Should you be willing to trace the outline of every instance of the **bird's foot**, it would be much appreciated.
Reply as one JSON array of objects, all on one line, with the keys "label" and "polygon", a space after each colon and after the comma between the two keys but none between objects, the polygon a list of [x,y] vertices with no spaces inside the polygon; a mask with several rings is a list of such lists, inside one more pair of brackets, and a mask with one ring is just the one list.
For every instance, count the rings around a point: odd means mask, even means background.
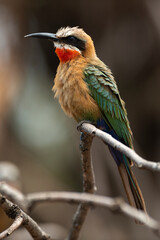
[{"label": "bird's foot", "polygon": [[77,129],[79,132],[83,123],[88,123],[93,125],[93,123],[91,121],[84,120],[80,121],[77,125]]}]

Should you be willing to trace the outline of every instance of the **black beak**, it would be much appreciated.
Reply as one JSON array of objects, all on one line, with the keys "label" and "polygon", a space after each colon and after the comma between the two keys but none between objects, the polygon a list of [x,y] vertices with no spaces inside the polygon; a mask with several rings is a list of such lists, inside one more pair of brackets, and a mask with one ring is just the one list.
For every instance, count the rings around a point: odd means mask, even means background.
[{"label": "black beak", "polygon": [[52,40],[54,42],[60,41],[59,40],[56,36],[56,34],[50,33],[42,32],[40,33],[34,33],[23,36],[26,38],[29,37],[38,38]]}]

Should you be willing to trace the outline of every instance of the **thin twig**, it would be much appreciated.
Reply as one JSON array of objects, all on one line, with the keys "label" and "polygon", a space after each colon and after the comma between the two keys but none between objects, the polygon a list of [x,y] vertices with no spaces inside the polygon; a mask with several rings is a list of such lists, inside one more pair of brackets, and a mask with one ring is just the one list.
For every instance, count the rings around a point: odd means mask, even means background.
[{"label": "thin twig", "polygon": [[[95,189],[96,189],[95,182],[94,174],[91,156],[90,151],[92,143],[93,138],[92,136],[85,133],[81,133],[80,143],[81,157],[82,168],[83,180],[83,192],[88,193],[94,193]],[[90,207],[87,202],[82,202],[78,207],[78,208],[73,219],[72,226],[69,232],[68,238],[66,239],[71,240],[77,240],[79,236],[81,230],[85,220]]]},{"label": "thin twig", "polygon": [[35,205],[40,203],[53,202],[67,202],[71,204],[75,203],[84,202],[85,202],[91,206],[98,206],[105,207],[115,212],[119,212],[126,216],[127,216],[142,223],[147,227],[157,233],[157,234],[160,238],[160,223],[158,222],[142,211],[136,209],[132,207],[121,199],[119,198],[113,198],[84,193],[63,192],[47,192],[43,193],[32,193],[27,195],[28,202],[30,202],[30,205]]},{"label": "thin twig", "polygon": [[23,222],[23,218],[21,216],[17,216],[14,221],[12,225],[7,229],[1,233],[0,234],[0,239],[4,239],[6,237],[10,235],[17,229],[21,226]]},{"label": "thin twig", "polygon": [[81,124],[83,125],[79,126],[79,130],[86,133],[92,135],[90,136],[95,136],[99,138],[117,150],[118,150],[123,153],[133,161],[138,168],[142,168],[147,169],[154,171],[160,171],[160,162],[152,162],[145,159],[141,157],[132,149],[123,144],[115,139],[109,134],[106,133],[92,125],[88,123],[83,123]]},{"label": "thin twig", "polygon": [[[50,236],[43,231],[35,221],[22,210],[15,204],[8,200],[1,194],[0,195],[0,205],[3,210],[4,210],[8,217],[14,219],[14,221],[13,223],[8,229],[1,233],[1,237],[0,239],[2,239],[6,236],[13,232],[15,230],[21,225],[23,224],[23,225],[28,231],[35,240],[51,240]],[[23,220],[21,221],[20,222],[20,217]]]}]

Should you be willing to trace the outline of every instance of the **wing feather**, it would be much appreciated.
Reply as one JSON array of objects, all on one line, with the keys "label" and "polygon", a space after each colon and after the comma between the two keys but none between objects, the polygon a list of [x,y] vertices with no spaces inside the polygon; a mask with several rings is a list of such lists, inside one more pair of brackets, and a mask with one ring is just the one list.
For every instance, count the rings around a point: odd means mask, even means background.
[{"label": "wing feather", "polygon": [[91,96],[92,96],[97,103],[106,121],[119,137],[123,140],[125,144],[131,147],[132,147],[132,135],[131,131],[127,117],[126,109],[125,108],[124,103],[120,97],[118,89],[115,81],[112,75],[107,71],[107,66],[106,69],[95,65],[88,65],[84,72],[84,79],[88,86],[90,91]]}]

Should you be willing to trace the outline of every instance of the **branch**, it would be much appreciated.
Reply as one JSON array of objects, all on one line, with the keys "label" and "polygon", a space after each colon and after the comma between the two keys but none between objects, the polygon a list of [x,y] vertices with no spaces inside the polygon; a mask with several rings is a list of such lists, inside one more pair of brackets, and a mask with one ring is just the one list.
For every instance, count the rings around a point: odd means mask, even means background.
[{"label": "branch", "polygon": [[[92,136],[85,133],[81,133],[80,143],[81,157],[82,166],[83,182],[83,192],[88,193],[94,193],[95,189],[96,189],[95,185],[95,181],[93,168],[90,151],[93,139],[93,137]],[[72,226],[71,228],[67,239],[70,240],[74,240],[78,239],[79,235],[85,220],[90,207],[87,202],[82,202],[78,207],[78,208],[73,219]]]},{"label": "branch", "polygon": [[160,172],[160,162],[153,162],[146,160],[141,157],[132,149],[123,144],[115,139],[109,134],[108,134],[105,132],[88,123],[82,123],[80,127],[79,125],[79,130],[88,134],[92,136],[95,136],[99,138],[109,145],[116,149],[117,150],[123,153],[130,159],[134,162],[137,167],[147,169],[154,171]]},{"label": "branch", "polygon": [[160,162],[157,163],[148,161],[139,156],[135,151],[129,148],[125,145],[116,140],[108,134],[98,129],[94,126],[88,123],[83,123],[77,128],[82,132],[80,148],[81,150],[81,154],[83,177],[83,194],[78,193],[54,192],[30,194],[26,197],[20,192],[15,190],[6,184],[0,182],[0,192],[4,194],[19,205],[19,207],[11,202],[5,198],[0,194],[0,205],[7,215],[15,220],[11,226],[6,230],[0,234],[0,239],[1,239],[10,234],[22,224],[23,224],[30,233],[33,238],[37,240],[42,239],[51,239],[38,225],[35,221],[26,214],[22,209],[28,210],[36,204],[42,202],[46,202],[48,201],[53,202],[57,201],[62,202],[76,203],[80,203],[80,204],[74,218],[72,226],[67,240],[74,240],[78,239],[80,231],[84,222],[89,209],[92,206],[97,206],[97,205],[105,207],[113,211],[120,212],[140,222],[141,222],[149,228],[156,232],[160,238],[160,224],[155,220],[150,217],[143,212],[137,210],[133,208],[120,199],[114,199],[100,196],[96,196],[86,193],[94,193],[95,189],[96,189],[95,184],[93,169],[92,163],[90,155],[90,150],[92,142],[94,136],[98,137],[106,143],[110,145],[117,150],[123,153],[128,157],[140,168],[145,168],[154,171],[160,171]]},{"label": "branch", "polygon": [[31,206],[35,205],[36,204],[47,202],[66,202],[71,204],[75,203],[84,202],[94,207],[94,206],[98,206],[105,207],[109,209],[114,212],[119,212],[126,216],[127,216],[142,223],[147,227],[157,233],[157,234],[160,238],[160,223],[158,222],[142,211],[136,209],[132,207],[121,199],[119,198],[114,198],[99,196],[91,194],[83,193],[62,192],[46,192],[44,193],[32,193],[27,195],[28,202],[29,202]]},{"label": "branch", "polygon": [[[95,185],[95,181],[92,163],[90,151],[93,138],[92,136],[85,133],[81,133],[80,145],[81,155],[82,168],[83,176],[83,192],[90,193],[94,193],[95,189],[96,189]],[[88,211],[90,207],[85,201],[85,203],[81,202],[77,210],[73,219],[72,226],[69,232],[68,239],[69,240],[74,240],[78,239],[81,230],[87,215]],[[7,196],[13,199],[15,203],[19,202],[22,206],[22,202],[24,203],[27,201],[20,201],[25,197],[18,192],[17,192],[16,196],[12,195],[12,187],[11,189],[8,185],[2,184],[1,185],[1,189],[3,193],[3,194],[7,192]],[[28,205],[27,208],[24,204],[23,208],[25,207],[26,211],[29,207]]]},{"label": "branch", "polygon": [[21,225],[23,224],[23,225],[28,231],[35,240],[51,240],[51,239],[38,225],[35,221],[22,210],[17,206],[0,194],[0,205],[1,207],[10,218],[14,219],[14,221],[12,225],[6,230],[0,234],[0,239],[2,239],[7,236],[11,234],[14,231]]},{"label": "branch", "polygon": [[11,186],[2,181],[0,181],[0,192],[1,194],[6,196],[11,202],[16,203],[19,207],[25,211],[29,211],[28,210],[26,207],[25,197],[20,191],[15,188],[14,188]]},{"label": "branch", "polygon": [[21,216],[17,216],[15,219],[15,220],[11,226],[7,229],[1,233],[0,234],[0,239],[2,239],[10,235],[17,229],[21,226],[23,222],[23,218]]},{"label": "branch", "polygon": [[[143,212],[132,207],[119,198],[113,198],[93,195],[93,194],[82,193],[62,192],[45,192],[41,193],[32,193],[24,196],[26,206],[24,207],[27,209],[33,208],[36,205],[41,203],[52,202],[52,203],[57,202],[66,202],[70,204],[85,203],[91,207],[98,206],[105,207],[109,209],[114,212],[119,212],[126,216],[143,223],[145,226],[155,232],[160,237],[160,223],[155,220]],[[6,199],[0,194],[0,204],[3,209],[10,217],[13,216],[17,219],[18,217],[22,217],[23,221],[23,224],[28,230],[31,234],[34,239],[43,239],[39,237],[45,236],[44,239],[50,239],[38,226],[38,234],[34,235],[32,229],[37,229],[37,224],[34,225],[34,221],[26,214],[15,205]],[[11,188],[10,186],[2,189],[7,189],[10,193],[12,192],[13,198],[15,198],[16,193],[13,188],[12,191],[9,190]],[[19,211],[16,216],[12,213],[17,212],[15,209]],[[17,228],[12,226],[14,230]],[[25,225],[29,224],[28,228]],[[3,183],[4,186],[8,184]],[[1,190],[1,183],[0,185],[0,192]],[[8,229],[2,233],[7,232]],[[18,222],[19,220],[15,220]],[[25,214],[25,216],[22,215]]]}]

